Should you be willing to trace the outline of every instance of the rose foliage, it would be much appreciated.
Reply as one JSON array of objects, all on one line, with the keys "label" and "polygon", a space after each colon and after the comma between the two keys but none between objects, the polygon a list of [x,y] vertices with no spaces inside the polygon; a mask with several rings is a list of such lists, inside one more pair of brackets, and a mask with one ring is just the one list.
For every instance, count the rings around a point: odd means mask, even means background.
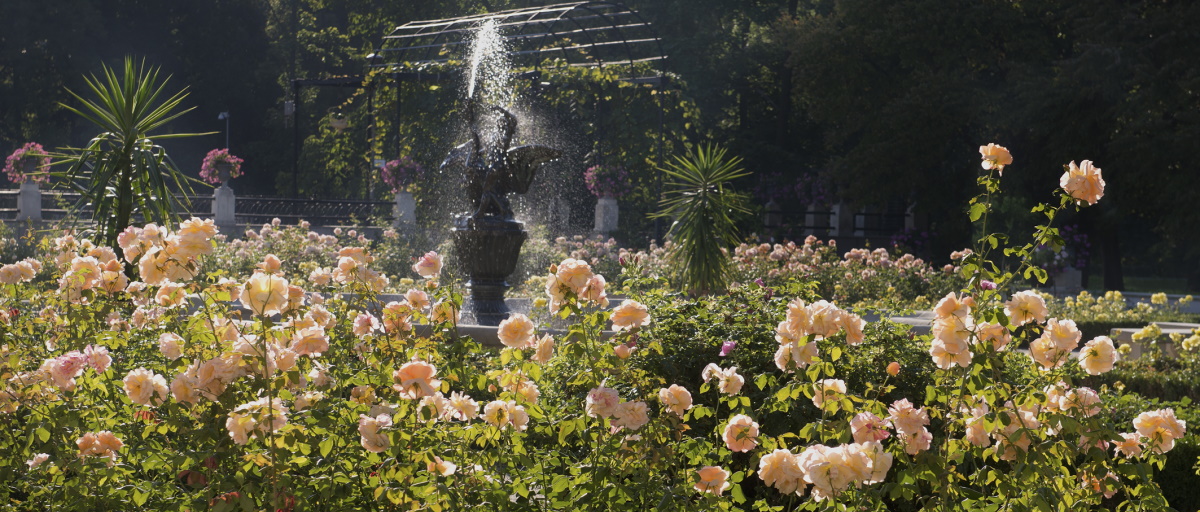
[{"label": "rose foliage", "polygon": [[[120,253],[65,235],[43,259],[10,263],[2,289],[0,383],[0,492],[7,507],[22,510],[466,510],[1101,510],[1162,510],[1168,507],[1153,477],[1188,426],[1169,408],[1139,411],[1132,421],[1114,423],[1107,397],[1074,381],[1080,367],[1099,374],[1112,368],[1112,347],[1101,339],[1072,359],[1083,341],[1071,319],[1049,317],[1039,294],[1008,290],[1018,275],[1038,277],[1033,266],[1003,272],[987,258],[1005,237],[989,233],[959,267],[969,286],[940,299],[934,333],[921,341],[932,376],[923,393],[894,394],[913,366],[881,364],[872,372],[848,372],[883,339],[856,313],[803,291],[763,301],[769,311],[743,312],[757,321],[750,340],[728,339],[697,375],[676,379],[646,363],[671,352],[672,324],[644,303],[626,298],[609,311],[605,279],[585,261],[570,258],[554,266],[544,280],[548,309],[571,327],[551,334],[523,315],[512,315],[499,329],[503,348],[484,348],[457,333],[461,296],[441,281],[442,258],[432,251],[413,259],[412,273],[422,278],[398,300],[378,295],[391,283],[368,250],[355,245],[310,255],[330,259],[305,277],[287,271],[296,267],[270,254],[244,275],[207,267],[218,234],[211,221],[192,219],[171,232],[154,225],[128,229],[119,236]],[[985,229],[992,195],[999,193],[998,165],[979,178],[985,192],[972,202],[971,215]],[[1069,187],[1058,206],[1041,207],[1047,216],[1101,197],[1098,176],[1075,198]],[[1049,221],[1035,233],[1035,244],[1055,243]],[[1035,245],[1007,249],[1023,260]],[[1013,349],[1027,341],[1033,358]]]}]

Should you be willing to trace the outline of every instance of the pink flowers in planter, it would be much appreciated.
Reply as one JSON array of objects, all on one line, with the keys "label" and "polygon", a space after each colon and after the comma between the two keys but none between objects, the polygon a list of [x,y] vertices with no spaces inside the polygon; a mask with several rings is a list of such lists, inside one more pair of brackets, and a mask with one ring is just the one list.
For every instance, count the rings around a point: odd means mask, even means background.
[{"label": "pink flowers in planter", "polygon": [[228,170],[228,179],[240,177],[243,173],[241,169],[244,160],[229,153],[228,149],[214,149],[207,153],[202,162],[200,175],[203,180],[214,185],[223,183],[222,176],[222,170]]},{"label": "pink flowers in planter", "polygon": [[5,165],[3,171],[9,180],[14,183],[22,183],[28,180],[39,183],[45,183],[49,181],[49,176],[44,174],[49,171],[51,160],[50,156],[41,145],[35,142],[29,142],[16,150],[6,158]]}]

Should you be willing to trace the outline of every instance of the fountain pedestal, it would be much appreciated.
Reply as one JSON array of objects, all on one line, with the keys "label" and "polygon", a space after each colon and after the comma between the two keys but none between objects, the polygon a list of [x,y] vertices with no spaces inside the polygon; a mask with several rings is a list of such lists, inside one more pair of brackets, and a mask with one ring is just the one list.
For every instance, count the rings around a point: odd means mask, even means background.
[{"label": "fountain pedestal", "polygon": [[504,294],[510,286],[506,279],[515,270],[522,246],[527,237],[522,222],[490,216],[484,216],[477,219],[467,216],[456,217],[453,233],[455,253],[469,278],[467,285],[470,295],[465,301],[462,313],[464,322],[472,321],[479,325],[497,325],[508,316],[509,311],[504,301]]}]

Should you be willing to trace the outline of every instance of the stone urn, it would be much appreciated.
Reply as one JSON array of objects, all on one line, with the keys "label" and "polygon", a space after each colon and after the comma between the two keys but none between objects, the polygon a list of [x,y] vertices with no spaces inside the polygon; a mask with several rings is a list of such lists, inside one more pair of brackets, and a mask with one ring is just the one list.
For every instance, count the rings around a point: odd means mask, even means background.
[{"label": "stone urn", "polygon": [[521,248],[527,236],[523,223],[515,220],[492,217],[473,218],[469,216],[460,216],[455,219],[453,238],[455,253],[469,279],[466,286],[471,293],[463,308],[464,322],[471,320],[480,325],[497,325],[510,314],[504,300],[505,293],[510,286],[506,278],[515,271]]},{"label": "stone urn", "polygon": [[218,173],[218,177],[222,185],[222,187],[227,186],[227,183],[231,178],[234,167],[231,162],[222,161],[214,163]]},{"label": "stone urn", "polygon": [[595,210],[594,225],[594,230],[599,233],[609,233],[617,230],[619,217],[619,206],[616,198],[611,196],[605,196],[598,199]]}]

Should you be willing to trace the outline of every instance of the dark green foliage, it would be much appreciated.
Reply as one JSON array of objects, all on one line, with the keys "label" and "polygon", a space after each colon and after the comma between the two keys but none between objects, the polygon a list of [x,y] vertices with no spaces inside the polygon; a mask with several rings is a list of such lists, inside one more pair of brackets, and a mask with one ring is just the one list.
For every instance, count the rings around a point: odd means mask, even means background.
[{"label": "dark green foliage", "polygon": [[654,216],[673,220],[668,233],[677,244],[671,256],[680,268],[684,287],[694,293],[718,293],[724,290],[729,280],[730,262],[726,254],[729,248],[739,241],[736,223],[739,217],[749,213],[746,197],[732,189],[730,182],[749,174],[741,166],[741,158],[727,156],[726,149],[710,145],[693,147],[686,157],[677,156],[661,170],[668,177],[667,190],[660,204],[660,209]]},{"label": "dark green foliage", "polygon": [[[117,236],[139,216],[144,221],[172,227],[176,218],[177,193],[191,193],[189,180],[168,156],[165,149],[150,139],[151,134],[191,109],[178,110],[187,94],[183,90],[163,99],[167,79],[159,80],[157,68],[134,64],[133,58],[126,58],[121,74],[105,66],[102,78],[92,77],[86,80],[92,99],[70,92],[80,106],[63,106],[96,125],[102,131],[83,148],[69,149],[65,163],[70,166],[63,176],[82,194],[74,209],[92,208],[91,217],[96,224],[96,239],[106,245],[117,248]],[[154,133],[154,138],[163,139],[193,136],[198,134],[170,134]]]}]

